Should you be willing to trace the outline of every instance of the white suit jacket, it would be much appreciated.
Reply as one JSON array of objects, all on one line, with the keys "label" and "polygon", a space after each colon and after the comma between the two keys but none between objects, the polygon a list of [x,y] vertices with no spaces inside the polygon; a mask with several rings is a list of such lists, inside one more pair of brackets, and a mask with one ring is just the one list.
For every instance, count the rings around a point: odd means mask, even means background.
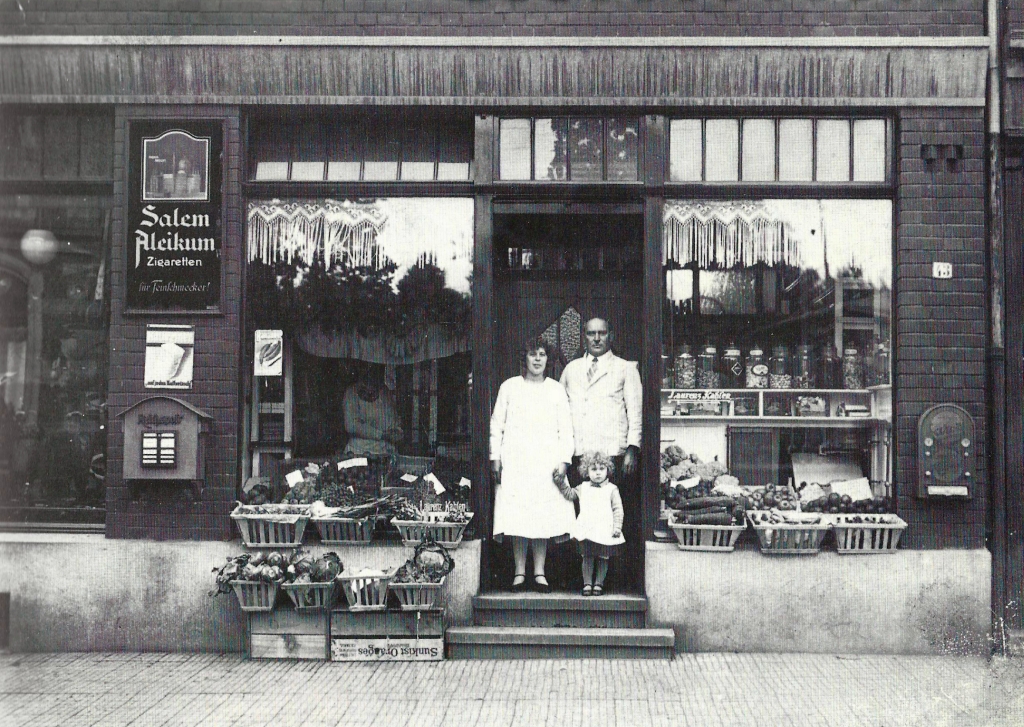
[{"label": "white suit jacket", "polygon": [[642,414],[642,388],[637,362],[621,359],[611,351],[598,358],[598,371],[589,383],[586,376],[594,358],[588,354],[569,363],[564,370],[560,379],[568,395],[574,431],[575,453],[579,455],[590,450],[601,451],[612,456],[622,454],[628,446],[640,446]]}]

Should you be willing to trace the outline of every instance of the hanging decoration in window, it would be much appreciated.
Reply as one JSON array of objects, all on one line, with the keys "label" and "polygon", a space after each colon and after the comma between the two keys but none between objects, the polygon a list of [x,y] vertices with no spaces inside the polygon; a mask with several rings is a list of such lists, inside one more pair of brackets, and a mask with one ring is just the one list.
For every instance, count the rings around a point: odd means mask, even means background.
[{"label": "hanging decoration in window", "polygon": [[798,241],[794,238],[787,223],[774,215],[764,202],[701,203],[697,202],[667,202],[664,211],[665,230],[664,263],[676,263],[680,268],[695,262],[701,269],[730,269],[764,264],[770,266],[780,264],[799,266],[801,261]]},{"label": "hanging decoration in window", "polygon": [[275,200],[267,203],[250,203],[248,215],[248,259],[266,264],[301,262],[310,266],[316,259],[330,266],[336,262],[361,267],[381,268],[382,261],[376,240],[387,220],[387,215],[377,203],[359,203],[348,201],[301,202],[287,203]]}]

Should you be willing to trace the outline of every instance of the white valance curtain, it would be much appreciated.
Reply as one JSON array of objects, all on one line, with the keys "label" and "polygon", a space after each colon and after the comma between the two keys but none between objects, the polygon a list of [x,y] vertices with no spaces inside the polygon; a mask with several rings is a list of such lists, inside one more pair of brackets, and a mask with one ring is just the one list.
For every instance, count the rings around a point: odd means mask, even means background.
[{"label": "white valance curtain", "polygon": [[274,200],[267,202],[249,202],[247,228],[248,260],[271,264],[279,262],[311,264],[319,259],[329,266],[337,261],[359,267],[380,268],[386,261],[377,244],[377,239],[387,223],[387,215],[378,203],[362,203],[330,200],[291,203]]},{"label": "white valance curtain", "polygon": [[681,267],[695,262],[701,269],[732,269],[764,264],[770,266],[781,264],[796,266],[801,264],[799,245],[788,223],[774,215],[766,203],[759,201],[727,202],[689,202],[667,201],[664,210],[664,264],[673,263]]}]

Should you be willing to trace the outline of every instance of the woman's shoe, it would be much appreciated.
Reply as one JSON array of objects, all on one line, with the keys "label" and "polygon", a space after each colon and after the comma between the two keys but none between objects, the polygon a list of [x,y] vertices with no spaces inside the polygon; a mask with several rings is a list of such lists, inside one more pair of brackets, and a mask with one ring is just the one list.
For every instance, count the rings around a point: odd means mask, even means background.
[{"label": "woman's shoe", "polygon": [[520,593],[525,591],[527,587],[526,578],[525,574],[516,574],[512,582],[511,591],[514,593]]},{"label": "woman's shoe", "polygon": [[544,575],[534,575],[534,591],[541,593],[547,593],[551,592],[551,587]]},{"label": "woman's shoe", "polygon": [[593,596],[601,596],[603,593],[603,584],[594,584],[592,594],[593,592]]},{"label": "woman's shoe", "polygon": [[581,596],[588,597],[593,595],[593,586],[590,584],[586,584],[582,587]]}]

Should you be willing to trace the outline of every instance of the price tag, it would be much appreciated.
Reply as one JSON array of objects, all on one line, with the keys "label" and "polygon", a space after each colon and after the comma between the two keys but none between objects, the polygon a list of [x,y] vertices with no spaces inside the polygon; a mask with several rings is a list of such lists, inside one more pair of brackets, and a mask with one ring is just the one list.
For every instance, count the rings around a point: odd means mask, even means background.
[{"label": "price tag", "polygon": [[687,490],[692,489],[696,487],[700,484],[700,477],[693,477],[688,479],[672,481],[673,486],[681,486]]},{"label": "price tag", "polygon": [[409,483],[413,483],[419,478],[414,475],[406,473],[400,477],[401,481]]},{"label": "price tag", "polygon": [[444,493],[446,489],[433,473],[429,473],[422,478],[428,483],[432,485],[435,494],[440,495]]},{"label": "price tag", "polygon": [[302,483],[304,479],[303,475],[301,470],[296,470],[289,473],[285,476],[286,482],[291,489],[298,484]]},{"label": "price tag", "polygon": [[459,486],[465,488],[471,488],[471,482],[468,478],[462,477],[459,482]]},{"label": "price tag", "polygon": [[368,466],[368,462],[367,458],[364,457],[360,458],[353,458],[339,462],[337,466],[339,471],[345,469],[362,466]]}]

